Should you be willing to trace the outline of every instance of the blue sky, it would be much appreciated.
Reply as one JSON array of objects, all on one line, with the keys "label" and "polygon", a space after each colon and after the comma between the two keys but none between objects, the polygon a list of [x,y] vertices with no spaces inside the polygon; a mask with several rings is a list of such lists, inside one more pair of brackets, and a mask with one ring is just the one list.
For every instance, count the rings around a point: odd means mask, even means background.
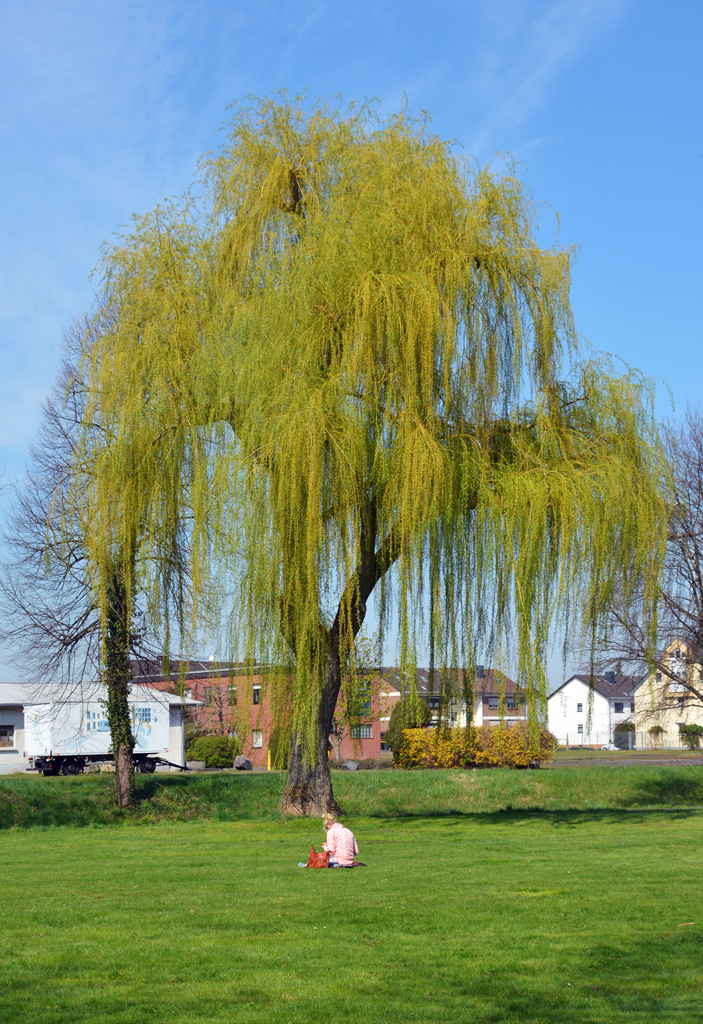
[{"label": "blue sky", "polygon": [[699,294],[703,148],[700,111],[703,4],[691,0],[436,0],[432,5],[385,0],[345,5],[318,0],[261,0],[256,5],[212,0],[28,0],[0,7],[0,195],[0,360],[3,388],[0,410],[0,468],[6,480],[21,477],[27,447],[37,428],[41,404],[58,365],[63,327],[90,306],[95,285],[89,278],[102,244],[130,219],[190,184],[199,155],[216,146],[229,102],[286,88],[313,96],[378,97],[384,110],[396,110],[406,94],[411,109],[429,111],[439,135],[456,140],[482,163],[506,151],[523,164],[522,174],[536,200],[545,200],[542,234],[546,244],[554,241],[558,210],[560,243],[581,246],[571,292],[578,330],[598,349],[607,350],[661,381],[658,408],[663,416],[698,403],[703,356]]}]

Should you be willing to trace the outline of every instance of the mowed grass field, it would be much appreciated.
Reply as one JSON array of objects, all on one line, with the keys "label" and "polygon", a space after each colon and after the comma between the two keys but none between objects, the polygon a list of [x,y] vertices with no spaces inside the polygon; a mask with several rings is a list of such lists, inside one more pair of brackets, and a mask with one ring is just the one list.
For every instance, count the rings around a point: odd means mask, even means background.
[{"label": "mowed grass field", "polygon": [[[703,1020],[703,812],[693,803],[700,780],[693,770],[633,767],[522,773],[359,773],[335,778],[335,787],[368,867],[347,871],[310,871],[296,866],[323,837],[319,821],[277,820],[272,811],[283,781],[280,776],[218,776],[156,779],[165,791],[180,794],[181,813],[211,807],[211,820],[156,818],[153,795],[142,789],[142,811],[111,825],[87,821],[87,827],[6,827],[0,834],[2,897],[0,1020],[54,1024],[165,1022],[390,1022],[678,1022]],[[110,779],[3,779],[4,810],[23,802],[43,818],[52,804],[75,816],[83,796],[99,808]],[[640,805],[599,807],[618,798]],[[588,804],[582,807],[538,807],[542,803]]]}]

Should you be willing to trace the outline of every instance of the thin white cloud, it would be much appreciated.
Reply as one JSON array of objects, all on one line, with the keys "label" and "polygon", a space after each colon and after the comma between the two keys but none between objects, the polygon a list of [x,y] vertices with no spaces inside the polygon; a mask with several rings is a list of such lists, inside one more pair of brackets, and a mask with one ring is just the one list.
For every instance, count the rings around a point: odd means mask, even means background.
[{"label": "thin white cloud", "polygon": [[625,16],[631,7],[631,0],[557,0],[551,3],[537,4],[530,0],[497,0],[490,7],[486,22],[487,46],[467,86],[473,96],[481,99],[484,112],[481,129],[471,142],[471,151],[480,154],[492,140],[508,136],[525,125],[548,99],[566,70],[605,38]]}]

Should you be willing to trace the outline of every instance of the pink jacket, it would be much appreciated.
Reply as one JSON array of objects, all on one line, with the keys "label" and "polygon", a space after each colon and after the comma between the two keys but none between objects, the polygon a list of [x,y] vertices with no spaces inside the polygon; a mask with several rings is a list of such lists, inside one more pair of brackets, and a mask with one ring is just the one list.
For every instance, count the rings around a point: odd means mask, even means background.
[{"label": "pink jacket", "polygon": [[327,832],[327,842],[323,844],[323,850],[329,851],[334,860],[345,866],[353,865],[355,855],[358,855],[359,851],[354,835],[348,828],[337,822]]}]

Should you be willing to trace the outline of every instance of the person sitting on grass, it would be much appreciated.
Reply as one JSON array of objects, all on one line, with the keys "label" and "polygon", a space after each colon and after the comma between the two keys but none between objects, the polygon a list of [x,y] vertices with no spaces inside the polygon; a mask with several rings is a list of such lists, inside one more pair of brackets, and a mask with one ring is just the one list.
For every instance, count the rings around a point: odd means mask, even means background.
[{"label": "person sitting on grass", "polygon": [[332,814],[327,814],[322,818],[327,834],[327,841],[323,844],[322,849],[330,853],[329,867],[354,867],[354,857],[360,852],[353,833],[336,820]]}]

